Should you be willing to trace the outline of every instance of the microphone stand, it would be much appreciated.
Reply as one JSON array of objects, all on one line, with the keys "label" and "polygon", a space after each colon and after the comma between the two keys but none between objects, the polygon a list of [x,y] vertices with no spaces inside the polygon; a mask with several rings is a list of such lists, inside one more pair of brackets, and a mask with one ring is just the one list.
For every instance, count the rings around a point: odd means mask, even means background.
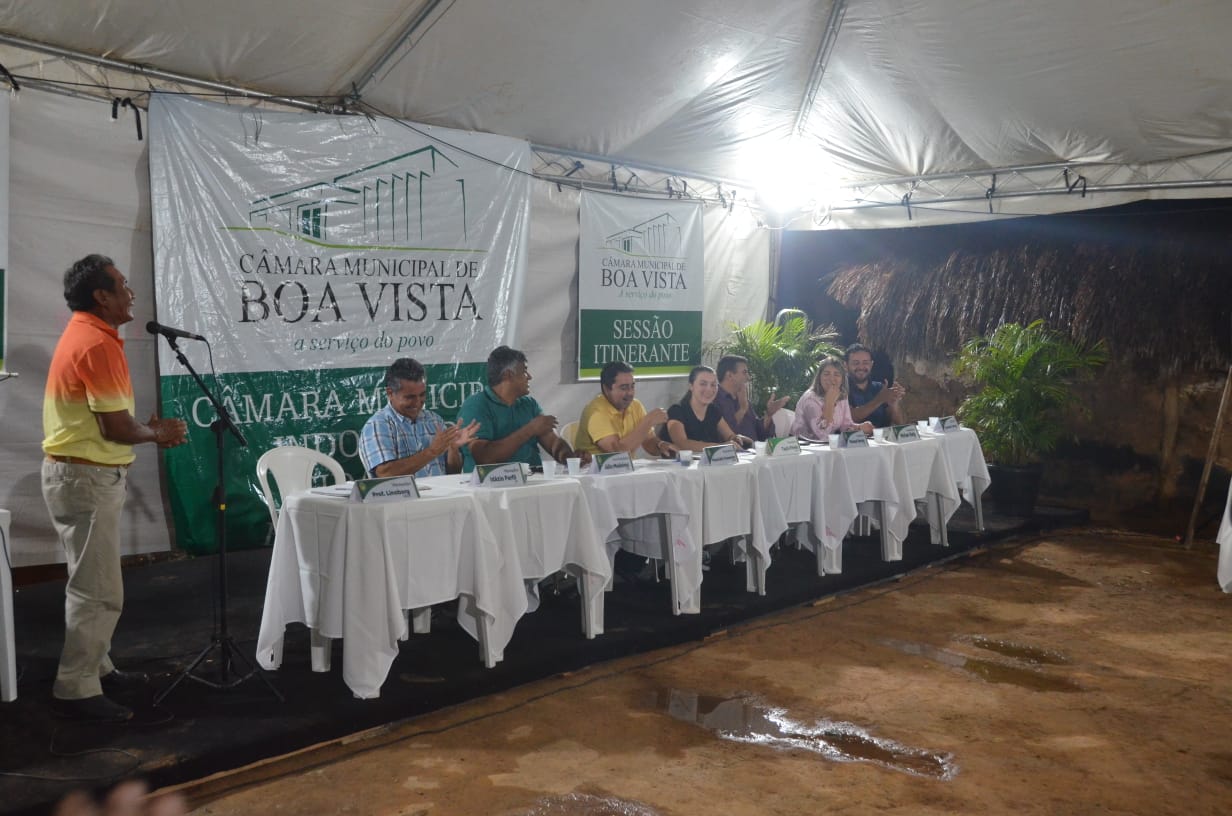
[{"label": "microphone stand", "polygon": [[[215,689],[228,690],[238,686],[253,676],[257,676],[280,702],[285,702],[284,698],[258,666],[242,652],[228,631],[227,603],[228,599],[226,558],[227,554],[225,464],[225,433],[230,432],[242,448],[247,446],[247,440],[232,420],[221,402],[200,377],[177,344],[175,337],[163,334],[181,365],[189,372],[200,389],[213,406],[216,416],[210,427],[214,435],[217,460],[217,482],[212,498],[216,511],[216,525],[215,534],[218,556],[218,575],[217,596],[219,611],[218,623],[210,642],[182,672],[163,690],[154,697],[154,704],[159,705],[186,678]],[[219,655],[216,681],[195,671],[215,649]]]}]

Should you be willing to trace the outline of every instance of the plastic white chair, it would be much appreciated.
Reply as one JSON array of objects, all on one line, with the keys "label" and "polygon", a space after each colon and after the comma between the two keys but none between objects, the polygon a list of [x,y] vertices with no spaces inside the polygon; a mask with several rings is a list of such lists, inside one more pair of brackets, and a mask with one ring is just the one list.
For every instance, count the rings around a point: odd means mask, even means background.
[{"label": "plastic white chair", "polygon": [[578,426],[578,421],[572,421],[559,428],[556,434],[573,448],[575,442]]},{"label": "plastic white chair", "polygon": [[792,409],[782,408],[771,417],[775,437],[781,437],[789,435],[792,424],[794,421],[795,414]]},{"label": "plastic white chair", "polygon": [[275,501],[269,480],[272,475],[282,497],[311,488],[314,469],[319,465],[331,474],[335,483],[346,482],[346,476],[340,464],[332,458],[313,449],[300,446],[290,445],[276,447],[264,453],[257,462],[256,471],[273,524],[277,527],[279,506]]}]

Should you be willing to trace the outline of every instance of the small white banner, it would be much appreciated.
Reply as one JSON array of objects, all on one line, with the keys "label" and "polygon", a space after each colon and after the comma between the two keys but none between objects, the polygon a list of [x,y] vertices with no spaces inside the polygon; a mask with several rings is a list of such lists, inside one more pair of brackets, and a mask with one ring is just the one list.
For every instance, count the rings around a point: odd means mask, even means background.
[{"label": "small white banner", "polygon": [[685,374],[701,360],[703,289],[703,212],[700,202],[650,200],[583,191],[580,208],[579,275],[579,379],[597,379],[605,363],[621,360],[635,367],[639,378]]}]

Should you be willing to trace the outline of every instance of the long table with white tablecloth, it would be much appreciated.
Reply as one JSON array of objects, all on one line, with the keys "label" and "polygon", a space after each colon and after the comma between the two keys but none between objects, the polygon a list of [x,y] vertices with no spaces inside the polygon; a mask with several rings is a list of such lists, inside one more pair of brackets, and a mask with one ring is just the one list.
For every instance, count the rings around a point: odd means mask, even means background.
[{"label": "long table with white tablecloth", "polygon": [[638,461],[633,473],[531,479],[527,485],[497,488],[472,487],[463,475],[422,478],[423,498],[374,504],[351,503],[334,489],[289,495],[279,517],[257,652],[259,663],[268,669],[280,666],[285,626],[295,622],[307,624],[316,639],[343,638],[343,680],[358,697],[376,697],[408,631],[406,612],[459,598],[458,622],[479,641],[482,660],[490,666],[501,659],[521,615],[537,607],[537,580],[562,570],[578,577],[582,596],[582,628],[589,638],[603,632],[603,588],[611,585],[613,555],[620,548],[668,561],[674,613],[698,613],[701,607],[702,547],[730,539],[747,562],[748,590],[764,593],[774,543],[794,525],[806,530],[800,541],[817,552],[818,574],[841,571],[842,538],[865,501],[879,508],[884,559],[898,559],[919,499],[927,500],[934,541],[945,541],[941,531],[963,497],[979,496],[989,481],[976,434],[966,429],[906,443],[871,442],[868,448],[807,447],[798,457],[742,454],[735,465],[705,467]]}]

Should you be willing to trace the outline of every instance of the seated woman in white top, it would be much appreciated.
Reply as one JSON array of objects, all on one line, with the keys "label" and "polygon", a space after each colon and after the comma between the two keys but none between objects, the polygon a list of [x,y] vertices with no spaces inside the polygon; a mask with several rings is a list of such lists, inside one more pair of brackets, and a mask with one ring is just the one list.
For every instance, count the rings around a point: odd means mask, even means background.
[{"label": "seated woman in white top", "polygon": [[871,422],[854,423],[847,397],[847,375],[843,361],[836,357],[826,357],[821,361],[812,387],[799,398],[795,410],[795,416],[791,429],[791,434],[817,440],[827,439],[828,435],[858,428],[870,435],[874,432]]}]

